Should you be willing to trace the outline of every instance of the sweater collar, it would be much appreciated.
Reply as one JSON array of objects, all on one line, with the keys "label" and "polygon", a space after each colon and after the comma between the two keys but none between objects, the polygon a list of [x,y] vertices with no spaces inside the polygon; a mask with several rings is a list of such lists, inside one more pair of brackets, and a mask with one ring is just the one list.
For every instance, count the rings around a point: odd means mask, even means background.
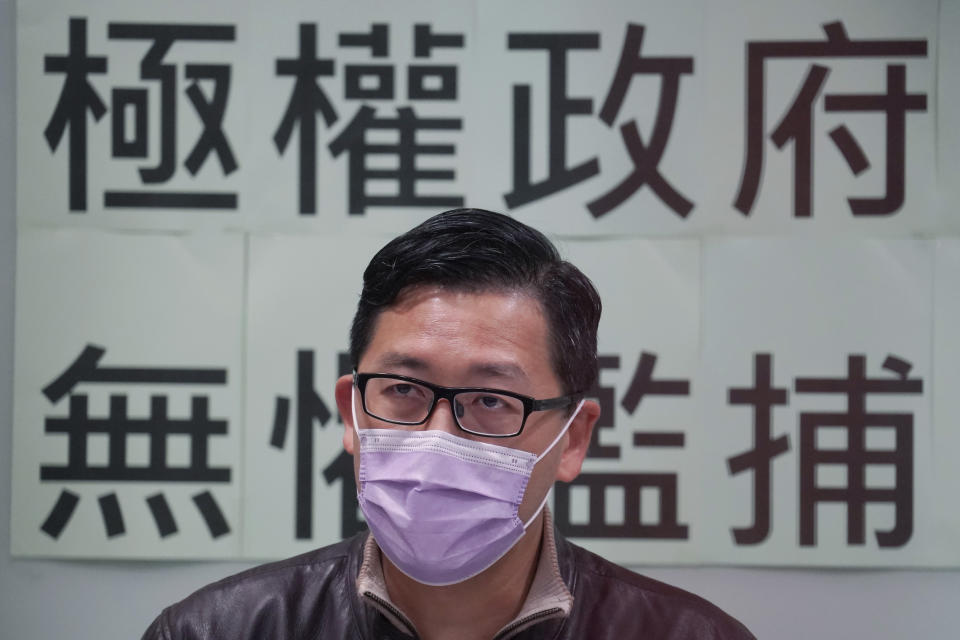
[{"label": "sweater collar", "polygon": [[[545,517],[538,563],[530,589],[518,614],[495,635],[496,640],[504,640],[529,627],[545,620],[568,616],[573,606],[573,596],[561,577],[553,521],[549,509],[544,508]],[[372,535],[368,535],[364,545],[362,561],[356,582],[358,594],[365,603],[376,608],[399,630],[409,635],[416,635],[414,626],[398,606],[392,602],[388,594],[381,564],[381,552]]]}]

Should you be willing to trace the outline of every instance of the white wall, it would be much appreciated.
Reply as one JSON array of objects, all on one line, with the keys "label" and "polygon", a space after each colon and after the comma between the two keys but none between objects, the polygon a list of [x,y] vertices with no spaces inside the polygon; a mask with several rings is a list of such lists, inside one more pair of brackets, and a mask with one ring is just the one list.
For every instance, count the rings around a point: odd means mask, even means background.
[{"label": "white wall", "polygon": [[[960,605],[960,571],[846,571],[659,568],[646,573],[706,596],[746,623],[759,638],[787,640],[839,638],[900,639],[957,639],[960,635],[955,622]],[[23,640],[61,638],[98,640],[136,638],[161,607],[205,583],[248,566],[238,563],[65,562],[11,559],[9,552],[10,472],[0,471],[0,640]],[[15,13],[14,0],[0,0],[0,469],[10,470],[14,331],[15,199]]]}]

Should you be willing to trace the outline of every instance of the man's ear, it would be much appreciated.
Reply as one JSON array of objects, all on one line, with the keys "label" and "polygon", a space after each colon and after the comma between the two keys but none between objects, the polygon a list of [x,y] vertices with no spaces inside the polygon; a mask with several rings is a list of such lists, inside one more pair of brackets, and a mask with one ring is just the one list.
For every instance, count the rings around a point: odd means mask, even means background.
[{"label": "man's ear", "polygon": [[559,481],[570,482],[576,478],[580,473],[583,461],[589,447],[594,426],[600,415],[601,410],[599,404],[592,400],[586,400],[567,431],[566,445],[561,456],[556,476]]},{"label": "man's ear", "polygon": [[353,413],[352,407],[353,399],[352,388],[353,390],[353,380],[352,373],[339,377],[335,385],[335,397],[338,409],[344,425],[343,442],[343,447],[349,454],[354,455],[354,436]]}]

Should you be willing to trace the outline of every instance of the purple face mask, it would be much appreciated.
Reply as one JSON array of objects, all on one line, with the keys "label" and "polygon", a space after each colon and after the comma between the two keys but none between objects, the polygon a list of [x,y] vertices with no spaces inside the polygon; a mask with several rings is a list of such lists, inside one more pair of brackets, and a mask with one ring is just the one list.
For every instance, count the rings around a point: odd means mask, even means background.
[{"label": "purple face mask", "polygon": [[380,550],[405,574],[423,584],[438,586],[461,582],[486,570],[512,548],[544,507],[546,497],[526,523],[519,519],[518,510],[534,467],[562,437],[583,405],[582,401],[553,442],[539,455],[502,446],[469,440],[438,430],[358,429],[355,402],[353,409],[354,426],[360,440],[359,503]]}]

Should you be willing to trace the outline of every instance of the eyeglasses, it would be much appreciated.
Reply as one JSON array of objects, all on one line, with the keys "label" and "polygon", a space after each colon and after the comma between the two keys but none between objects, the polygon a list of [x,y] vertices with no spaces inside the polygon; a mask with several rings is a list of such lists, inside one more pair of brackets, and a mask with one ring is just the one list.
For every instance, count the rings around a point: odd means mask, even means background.
[{"label": "eyeglasses", "polygon": [[354,383],[359,390],[363,409],[369,416],[388,423],[413,426],[425,423],[440,399],[445,399],[449,402],[455,422],[460,429],[472,434],[490,437],[509,437],[521,434],[527,418],[532,412],[565,408],[574,403],[582,393],[541,400],[504,390],[467,387],[445,387],[402,375],[354,372]]}]

